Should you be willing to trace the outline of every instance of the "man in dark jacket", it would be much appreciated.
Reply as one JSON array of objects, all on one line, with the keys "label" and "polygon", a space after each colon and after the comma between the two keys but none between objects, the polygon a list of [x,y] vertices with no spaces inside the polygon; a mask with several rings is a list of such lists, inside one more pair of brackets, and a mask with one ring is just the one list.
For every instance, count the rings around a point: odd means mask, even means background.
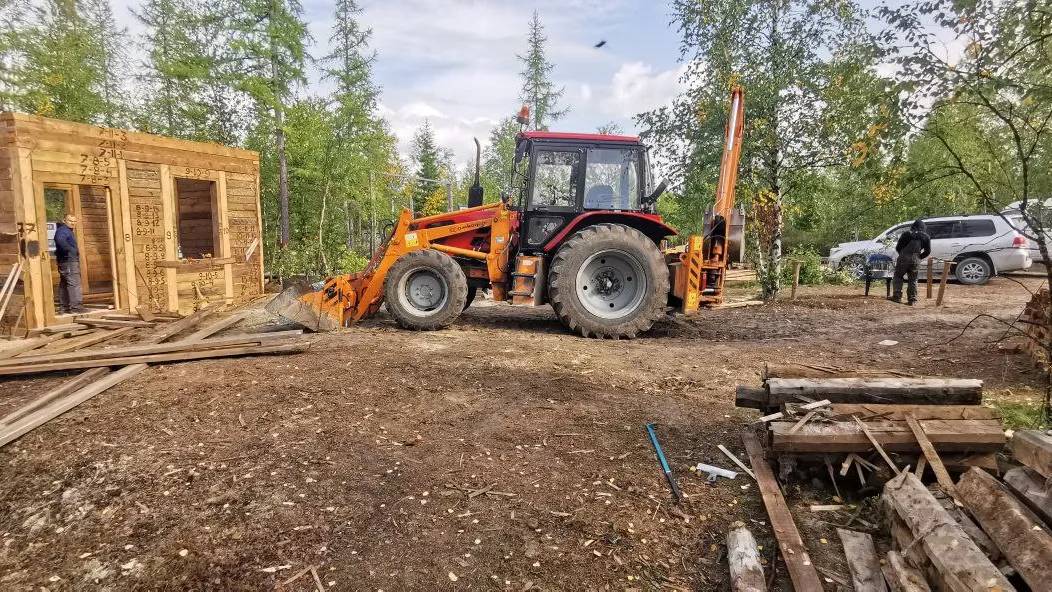
[{"label": "man in dark jacket", "polygon": [[75,215],[67,214],[57,226],[55,235],[56,257],[60,278],[58,292],[59,314],[89,312],[82,305],[82,299],[79,250],[74,230],[77,221]]},{"label": "man in dark jacket", "polygon": [[896,250],[898,254],[893,281],[893,294],[890,299],[901,304],[902,297],[902,285],[904,277],[907,282],[907,296],[909,305],[914,305],[917,298],[917,281],[920,261],[930,255],[931,251],[930,239],[923,221],[918,218],[908,230],[902,233],[896,245]]}]

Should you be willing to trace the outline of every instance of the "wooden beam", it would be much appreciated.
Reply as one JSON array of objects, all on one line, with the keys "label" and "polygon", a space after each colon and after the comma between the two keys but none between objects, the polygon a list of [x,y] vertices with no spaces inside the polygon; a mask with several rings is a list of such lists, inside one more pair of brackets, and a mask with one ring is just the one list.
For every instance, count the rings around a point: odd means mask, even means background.
[{"label": "wooden beam", "polygon": [[769,407],[768,401],[769,396],[765,388],[754,388],[740,385],[736,387],[735,406],[745,408],[764,409]]},{"label": "wooden beam", "polygon": [[7,365],[0,367],[0,376],[20,375],[108,366],[121,366],[142,363],[169,363],[211,358],[269,354],[300,353],[309,350],[310,341],[297,341],[289,343],[268,344],[213,348],[200,350],[178,351],[145,355],[117,356],[107,358],[78,360],[63,362],[16,366]]},{"label": "wooden beam", "polygon": [[[809,453],[866,452],[873,448],[871,436],[887,451],[917,453],[922,452],[915,436],[904,421],[865,421],[866,434],[854,422],[831,422],[815,423],[799,433],[788,434],[793,422],[770,422],[769,427],[772,449],[777,452]],[[996,452],[1003,448],[1005,440],[1002,424],[997,420],[966,420],[962,421],[920,420],[923,430],[938,451]]]},{"label": "wooden beam", "polygon": [[1033,590],[1052,590],[1052,536],[1045,525],[1002,484],[995,478],[977,467],[963,474],[958,482],[957,491],[965,506],[999,548],[1004,556]]},{"label": "wooden beam", "polygon": [[790,379],[817,378],[890,378],[911,377],[908,373],[890,370],[849,369],[832,366],[824,366],[808,364],[767,364],[762,374],[763,381],[775,378]]},{"label": "wooden beam", "polygon": [[948,589],[954,592],[988,592],[993,589],[1009,592],[1016,590],[1006,578],[944,509],[913,473],[905,471],[885,484],[883,498],[906,525],[934,567],[945,581]]},{"label": "wooden beam", "polygon": [[756,541],[750,531],[740,521],[733,524],[727,535],[726,539],[731,587],[732,592],[766,592],[766,585]]},{"label": "wooden beam", "polygon": [[1031,468],[1023,466],[1010,469],[1004,474],[1003,479],[1007,487],[1037,515],[1047,525],[1052,526],[1052,483]]},{"label": "wooden beam", "polygon": [[851,577],[852,586],[855,592],[888,592],[880,566],[880,562],[876,552],[872,537],[868,534],[837,528],[837,532],[841,540],[844,549],[846,560]]},{"label": "wooden beam", "polygon": [[187,340],[202,339],[236,325],[245,319],[251,313],[248,311],[238,311],[214,324],[188,336]]},{"label": "wooden beam", "polygon": [[901,554],[896,551],[889,551],[886,556],[886,563],[880,568],[892,592],[931,592],[931,589],[920,571],[907,565]]},{"label": "wooden beam", "polygon": [[1016,460],[1036,471],[1046,478],[1052,478],[1052,437],[1041,432],[1033,430],[1022,430],[1014,433],[1011,443],[1012,454]]},{"label": "wooden beam", "polygon": [[922,451],[924,456],[930,464],[940,486],[950,495],[956,497],[954,484],[933,445],[925,433],[924,429],[916,418],[912,414],[906,413],[905,418],[906,422],[916,439]]},{"label": "wooden beam", "polygon": [[830,410],[834,416],[843,416],[847,417],[855,415],[864,420],[873,416],[886,420],[895,420],[904,421],[906,414],[910,414],[919,420],[956,420],[979,419],[1001,419],[1000,411],[979,405],[908,405],[886,404],[858,404],[842,403],[830,405]]},{"label": "wooden beam", "polygon": [[770,405],[778,406],[791,401],[798,395],[803,395],[816,399],[828,399],[833,403],[940,404],[954,404],[971,405],[981,403],[982,380],[942,378],[835,378],[813,379],[787,379],[773,378],[766,381]]},{"label": "wooden beam", "polygon": [[773,473],[766,461],[762,446],[754,433],[746,432],[742,438],[765,505],[767,509],[778,545],[794,586],[797,590],[818,591],[824,589],[820,578],[812,562]]},{"label": "wooden beam", "polygon": [[113,247],[123,256],[124,275],[118,278],[117,284],[127,294],[128,310],[134,310],[141,304],[138,295],[138,281],[134,258],[133,229],[131,219],[131,211],[127,165],[124,159],[117,159],[118,174],[120,214],[120,232]]},{"label": "wooden beam", "polygon": [[[165,259],[170,260],[176,259],[177,253],[176,237],[178,233],[177,212],[177,203],[173,185],[174,181],[170,165],[164,164],[159,166],[160,174],[160,194]],[[179,312],[179,306],[177,274],[175,269],[167,268],[165,271],[167,292],[165,301],[168,311]]]}]

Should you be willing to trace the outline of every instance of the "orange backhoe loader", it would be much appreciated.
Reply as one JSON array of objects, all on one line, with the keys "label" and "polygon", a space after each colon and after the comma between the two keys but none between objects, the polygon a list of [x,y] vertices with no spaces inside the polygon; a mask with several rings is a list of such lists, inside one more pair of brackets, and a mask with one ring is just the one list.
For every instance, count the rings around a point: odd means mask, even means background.
[{"label": "orange backhoe loader", "polygon": [[[743,90],[733,89],[712,219],[703,236],[690,236],[683,247],[661,250],[664,238],[679,234],[656,214],[656,202],[668,183],[653,187],[647,151],[636,137],[527,131],[517,135],[511,193],[485,206],[476,162],[475,181],[469,192],[469,208],[417,219],[409,209],[403,209],[391,233],[362,272],[328,278],[318,291],[290,288],[275,298],[266,309],[314,330],[335,330],[376,313],[383,303],[401,328],[430,331],[451,325],[482,288],[491,290],[493,300],[519,306],[551,305],[562,322],[572,331],[590,338],[632,338],[648,330],[671,307],[687,315],[722,301],[728,249],[728,220],[733,207],[743,125]],[[525,127],[529,117],[525,107],[517,119]]]}]

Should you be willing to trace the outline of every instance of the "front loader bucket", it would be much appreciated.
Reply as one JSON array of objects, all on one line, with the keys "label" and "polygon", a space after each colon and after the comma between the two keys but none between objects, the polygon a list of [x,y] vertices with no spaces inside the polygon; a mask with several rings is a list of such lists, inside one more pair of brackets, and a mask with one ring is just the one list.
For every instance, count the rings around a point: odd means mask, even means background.
[{"label": "front loader bucket", "polygon": [[287,288],[275,297],[265,306],[266,310],[287,320],[301,325],[309,330],[317,332],[327,332],[337,330],[340,326],[339,311],[330,305],[326,292],[321,285],[316,291],[305,285],[294,285]]}]

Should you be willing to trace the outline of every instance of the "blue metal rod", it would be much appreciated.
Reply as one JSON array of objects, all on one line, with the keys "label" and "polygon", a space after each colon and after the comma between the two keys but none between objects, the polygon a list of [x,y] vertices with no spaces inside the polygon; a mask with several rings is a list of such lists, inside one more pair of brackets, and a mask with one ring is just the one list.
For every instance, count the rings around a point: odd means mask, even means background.
[{"label": "blue metal rod", "polygon": [[667,480],[672,490],[674,496],[677,502],[681,500],[681,493],[675,480],[658,441],[652,424],[647,424],[646,426],[650,439]]}]

